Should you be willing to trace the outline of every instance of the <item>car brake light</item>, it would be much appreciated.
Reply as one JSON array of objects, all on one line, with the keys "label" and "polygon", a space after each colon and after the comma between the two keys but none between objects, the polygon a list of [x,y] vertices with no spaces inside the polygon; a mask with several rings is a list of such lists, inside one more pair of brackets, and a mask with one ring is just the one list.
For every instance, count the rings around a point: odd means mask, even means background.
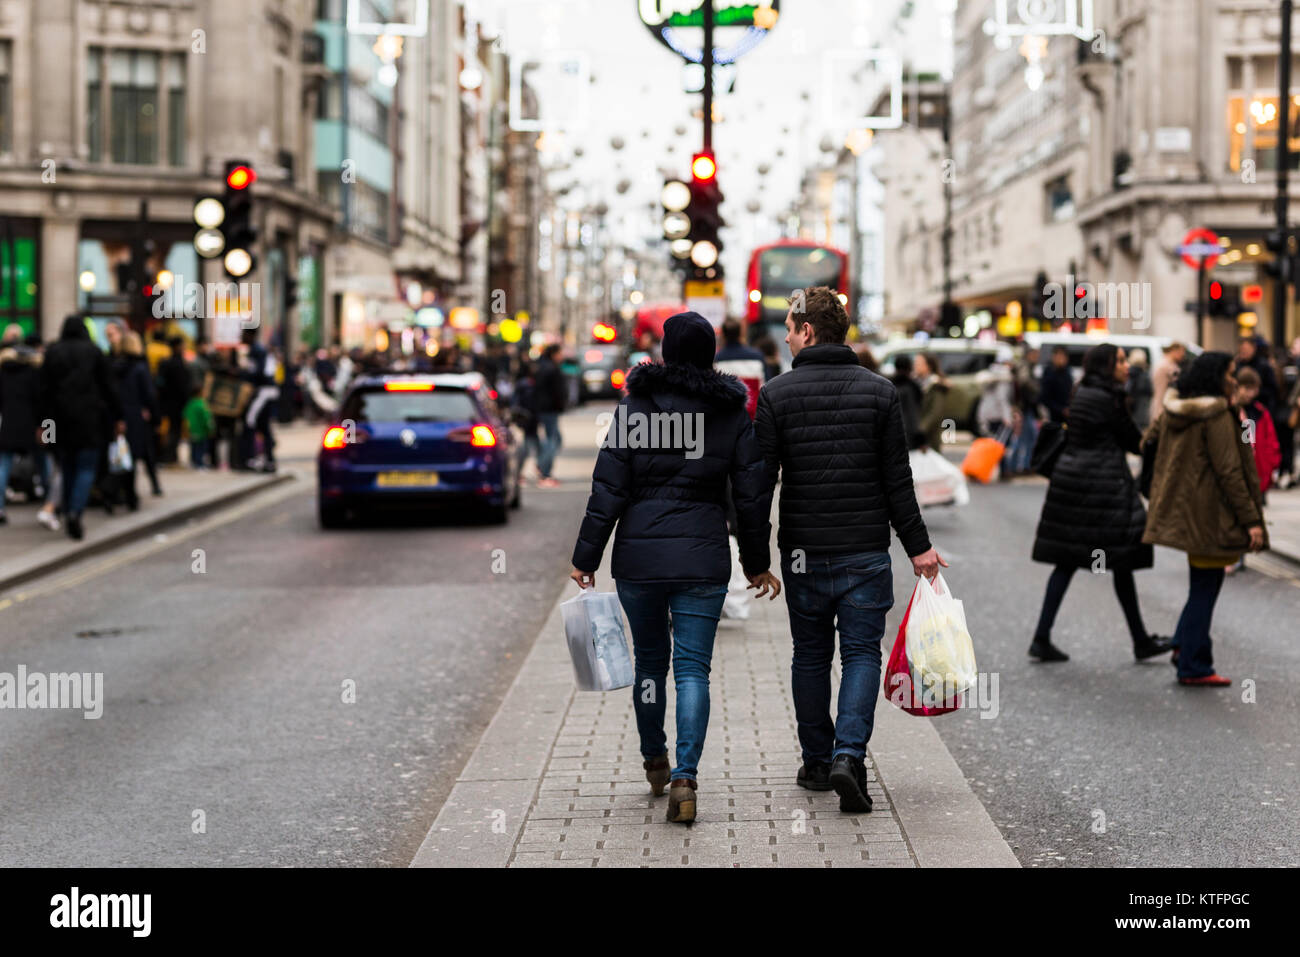
[{"label": "car brake light", "polygon": [[489,391],[489,397],[494,401],[498,399],[500,394],[494,389]]},{"label": "car brake light", "polygon": [[626,380],[626,375],[624,370],[616,369],[611,372],[610,379],[612,387],[619,389],[623,388]]},{"label": "car brake light", "polygon": [[490,427],[485,425],[475,425],[471,431],[471,445],[475,447],[494,447],[497,443],[496,435]]},{"label": "car brake light", "polygon": [[433,383],[423,382],[401,381],[387,381],[384,385],[385,391],[394,392],[424,392],[433,391],[435,387]]},{"label": "car brake light", "polygon": [[336,450],[345,448],[347,444],[347,433],[345,429],[341,427],[332,427],[327,430],[323,438],[322,445],[323,449]]}]

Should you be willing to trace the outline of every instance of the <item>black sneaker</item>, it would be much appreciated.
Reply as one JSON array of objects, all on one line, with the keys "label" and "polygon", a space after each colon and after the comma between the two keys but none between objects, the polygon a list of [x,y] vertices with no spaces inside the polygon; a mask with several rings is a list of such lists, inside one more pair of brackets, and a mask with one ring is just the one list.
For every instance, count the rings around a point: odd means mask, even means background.
[{"label": "black sneaker", "polygon": [[796,781],[797,785],[806,789],[814,791],[827,791],[833,789],[829,780],[830,764],[822,762],[805,762],[798,771]]},{"label": "black sneaker", "polygon": [[1048,641],[1042,642],[1035,640],[1030,646],[1028,653],[1030,657],[1044,663],[1051,662],[1063,662],[1069,660],[1069,656]]},{"label": "black sneaker", "polygon": [[75,540],[81,540],[84,536],[84,532],[81,521],[81,515],[67,515],[65,527],[69,537]]},{"label": "black sneaker", "polygon": [[1140,661],[1167,653],[1173,650],[1171,639],[1163,638],[1159,636],[1151,635],[1142,642],[1134,642],[1134,652],[1136,660]]},{"label": "black sneaker", "polygon": [[840,798],[840,811],[847,813],[869,813],[872,809],[872,801],[867,792],[867,784],[864,763],[851,755],[841,754],[833,759],[828,776],[829,782]]},{"label": "black sneaker", "polygon": [[0,511],[0,525],[4,525],[7,524],[7,517],[4,511]]}]

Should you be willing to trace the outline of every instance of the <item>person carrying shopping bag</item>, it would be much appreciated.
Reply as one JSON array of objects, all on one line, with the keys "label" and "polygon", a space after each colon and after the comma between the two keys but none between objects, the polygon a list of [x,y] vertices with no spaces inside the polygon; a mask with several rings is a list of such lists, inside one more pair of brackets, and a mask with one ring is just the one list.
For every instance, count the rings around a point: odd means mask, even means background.
[{"label": "person carrying shopping bag", "polygon": [[[769,572],[770,492],[765,491],[761,456],[746,407],[747,390],[737,379],[714,370],[715,335],[711,324],[697,313],[684,313],[666,320],[662,351],[664,362],[639,364],[628,374],[627,393],[617,408],[594,469],[592,490],[573,554],[572,577],[581,588],[595,588],[595,573],[614,527],[612,574],[632,633],[635,661],[633,700],[647,779],[656,797],[669,785],[668,821],[690,823],[696,815],[698,767],[709,719],[709,673],[716,630],[731,574],[725,496],[729,479],[737,514],[741,563],[758,596],[779,594],[780,582]],[[665,736],[666,680],[671,659],[676,688],[676,764],[670,768]]]},{"label": "person carrying shopping bag", "polygon": [[1222,352],[1207,352],[1198,356],[1163,397],[1163,410],[1146,437],[1156,443],[1150,502],[1143,541],[1187,552],[1189,569],[1189,593],[1173,637],[1179,681],[1181,685],[1222,687],[1231,685],[1231,679],[1215,673],[1209,627],[1227,567],[1236,563],[1246,551],[1261,551],[1269,546],[1262,513],[1262,495],[1251,444],[1243,441],[1237,411],[1229,405],[1237,384],[1232,372],[1232,357]]},{"label": "person carrying shopping bag", "polygon": [[1127,622],[1135,657],[1139,661],[1170,651],[1170,641],[1148,634],[1142,620],[1133,572],[1153,566],[1153,551],[1142,539],[1147,520],[1137,484],[1127,464],[1125,452],[1138,453],[1142,438],[1125,405],[1128,365],[1123,351],[1109,343],[1090,348],[1083,358],[1084,375],[1067,408],[1068,439],[1053,468],[1033,544],[1032,560],[1053,565],[1028,656],[1040,662],[1065,662],[1070,657],[1051,642],[1051,630],[1073,574],[1080,568],[1113,573],[1115,591]]}]

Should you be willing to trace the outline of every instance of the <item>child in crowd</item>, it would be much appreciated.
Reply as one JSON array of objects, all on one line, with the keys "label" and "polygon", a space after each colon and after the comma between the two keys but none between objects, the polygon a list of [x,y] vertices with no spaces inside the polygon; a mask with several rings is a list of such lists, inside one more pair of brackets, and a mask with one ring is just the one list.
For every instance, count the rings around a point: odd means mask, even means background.
[{"label": "child in crowd", "polygon": [[201,386],[193,390],[190,398],[184,407],[182,415],[188,432],[191,464],[194,469],[207,469],[209,461],[209,451],[216,428],[215,419],[211,410],[203,396]]}]

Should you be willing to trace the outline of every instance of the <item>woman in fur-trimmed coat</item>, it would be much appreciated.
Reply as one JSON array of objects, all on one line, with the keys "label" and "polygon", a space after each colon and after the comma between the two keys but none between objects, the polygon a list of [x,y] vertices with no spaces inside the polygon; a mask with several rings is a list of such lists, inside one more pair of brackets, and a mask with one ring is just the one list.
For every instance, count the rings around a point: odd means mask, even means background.
[{"label": "woman in fur-trimmed coat", "polygon": [[[593,587],[607,541],[614,532],[612,574],[632,632],[635,660],[634,705],[647,778],[655,796],[670,784],[668,821],[688,823],[695,817],[697,767],[702,751],[709,713],[709,673],[713,644],[731,573],[726,500],[728,482],[737,513],[742,568],[759,595],[780,590],[769,570],[770,503],[759,446],[746,407],[748,392],[740,380],[712,369],[717,340],[711,323],[693,312],[667,319],[662,347],[663,364],[639,364],[627,376],[627,396],[620,402],[596,462],[591,493],[574,551],[572,578],[583,588]],[[670,770],[664,728],[667,675],[671,658],[675,682],[677,718],[676,765]]]}]

